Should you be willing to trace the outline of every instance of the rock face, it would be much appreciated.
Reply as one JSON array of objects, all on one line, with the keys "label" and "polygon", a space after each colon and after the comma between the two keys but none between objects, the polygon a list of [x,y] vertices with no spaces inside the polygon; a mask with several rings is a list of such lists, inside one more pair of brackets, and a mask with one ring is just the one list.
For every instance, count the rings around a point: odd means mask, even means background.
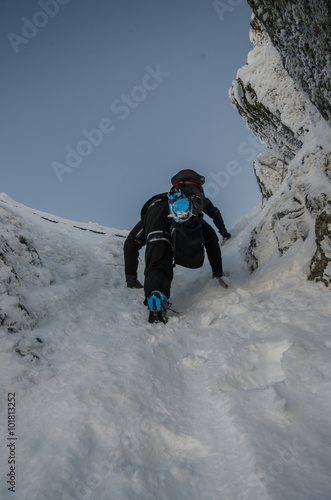
[{"label": "rock face", "polygon": [[323,117],[327,120],[331,119],[331,83],[330,79],[331,69],[331,58],[330,54],[331,40],[331,4],[329,0],[281,0],[247,0],[257,19],[262,23],[274,46],[279,53],[283,64],[289,74],[305,92]]},{"label": "rock face", "polygon": [[26,307],[26,300],[30,285],[42,287],[51,282],[51,277],[49,271],[45,269],[38,253],[26,229],[22,224],[22,220],[13,213],[9,208],[0,206],[0,222],[2,230],[0,237],[0,327],[4,327],[11,333],[15,333],[22,329],[31,329],[35,327],[37,316]]},{"label": "rock face", "polygon": [[322,281],[326,286],[331,283],[331,76],[330,48],[331,44],[331,4],[326,0],[317,1],[305,0],[299,2],[287,1],[247,0],[253,11],[250,36],[254,48],[248,55],[247,64],[239,70],[230,90],[231,101],[256,136],[270,149],[262,153],[255,159],[254,168],[263,199],[261,223],[253,231],[247,254],[247,261],[253,270],[277,254],[283,256],[293,245],[297,245],[304,260],[303,267],[308,279]]}]

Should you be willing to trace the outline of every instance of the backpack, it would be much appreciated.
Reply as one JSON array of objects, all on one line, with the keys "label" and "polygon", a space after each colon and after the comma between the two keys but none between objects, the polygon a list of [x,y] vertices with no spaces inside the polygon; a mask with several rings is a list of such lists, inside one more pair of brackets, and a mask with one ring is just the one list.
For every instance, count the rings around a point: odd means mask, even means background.
[{"label": "backpack", "polygon": [[205,198],[202,186],[205,179],[196,172],[188,169],[179,172],[171,178],[172,187],[170,191],[171,194],[178,192],[183,194],[191,203],[193,216],[183,222],[176,222],[176,220],[172,220],[171,229],[171,236],[173,244],[174,259],[175,263],[184,267],[195,269],[201,267],[204,261],[204,244],[201,220],[198,216],[202,212]]},{"label": "backpack", "polygon": [[178,265],[189,268],[194,269],[202,267],[204,260],[204,242],[202,232],[202,226],[200,218],[194,216],[182,223],[172,220],[171,227],[171,236],[173,247],[174,262]]},{"label": "backpack", "polygon": [[162,201],[168,201],[168,194],[181,193],[191,202],[193,216],[184,222],[177,222],[169,218],[170,231],[173,249],[174,262],[178,265],[189,268],[194,269],[201,267],[204,262],[204,244],[201,220],[198,215],[202,216],[202,212],[205,198],[203,190],[201,186],[204,182],[204,178],[192,170],[182,170],[171,178],[172,187],[169,193],[162,193],[154,196],[145,203],[141,211],[141,219],[143,219],[150,207],[156,203]]},{"label": "backpack", "polygon": [[171,178],[172,187],[169,193],[179,192],[183,194],[187,199],[191,201],[192,205],[192,211],[193,215],[197,215],[201,213],[203,209],[205,197],[202,185],[204,182],[204,177],[199,175],[195,171],[187,169],[179,172]]}]

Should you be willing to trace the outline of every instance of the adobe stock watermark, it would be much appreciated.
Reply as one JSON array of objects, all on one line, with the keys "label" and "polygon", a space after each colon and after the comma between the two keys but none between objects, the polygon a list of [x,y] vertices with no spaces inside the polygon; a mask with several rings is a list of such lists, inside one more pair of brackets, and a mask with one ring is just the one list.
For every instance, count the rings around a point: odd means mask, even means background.
[{"label": "adobe stock watermark", "polygon": [[13,32],[8,32],[7,37],[15,53],[17,54],[21,45],[25,45],[38,34],[40,29],[45,27],[48,23],[50,18],[54,18],[60,11],[60,6],[68,4],[71,0],[39,0],[38,5],[43,10],[39,10],[34,13],[31,19],[24,17],[21,18],[22,23],[21,34],[17,34]]},{"label": "adobe stock watermark", "polygon": [[[207,177],[213,179],[204,185],[204,189],[205,193],[208,198],[214,198],[218,196],[221,190],[226,188],[229,184],[233,176],[238,176],[243,170],[239,162],[235,160],[231,160],[226,165],[224,169],[217,172],[210,171]],[[240,143],[237,149],[238,154],[242,155],[247,162],[251,163],[261,151],[265,150],[265,146],[260,143],[254,136],[250,136],[245,140]]]},{"label": "adobe stock watermark", "polygon": [[93,500],[91,497],[92,493],[96,491],[103,484],[104,480],[109,478],[113,471],[112,464],[106,461],[98,462],[95,461],[91,463],[90,471],[85,478],[84,482],[80,477],[75,477],[71,479],[70,483],[72,494],[62,493],[61,500]]},{"label": "adobe stock watermark", "polygon": [[242,4],[243,0],[213,0],[213,6],[217,14],[221,21],[224,21],[225,17],[226,14],[230,12],[230,13],[234,11],[236,7]]},{"label": "adobe stock watermark", "polygon": [[[51,165],[58,180],[62,183],[64,175],[71,172],[82,163],[83,159],[89,156],[103,141],[105,136],[110,135],[114,132],[116,128],[113,118],[105,117],[100,120],[97,127],[90,130],[84,129],[81,132],[84,138],[73,147],[69,145],[65,146],[66,155],[63,163],[54,160]],[[127,94],[122,93],[120,97],[113,100],[110,106],[112,113],[122,121],[128,118],[131,112],[137,108],[142,102],[146,100],[150,92],[154,91],[171,73],[162,71],[158,63],[154,69],[150,66],[145,67],[146,73],[142,80],[141,84],[136,86]]]},{"label": "adobe stock watermark", "polygon": [[272,460],[268,464],[267,471],[252,475],[248,478],[246,491],[239,494],[236,498],[236,500],[250,500],[253,498],[258,498],[264,494],[264,488],[276,480],[276,478],[282,475],[285,467],[289,466],[294,463],[299,456],[304,452],[306,448],[298,444],[298,440],[294,437],[292,444],[284,441],[282,450],[279,453],[279,459]]}]

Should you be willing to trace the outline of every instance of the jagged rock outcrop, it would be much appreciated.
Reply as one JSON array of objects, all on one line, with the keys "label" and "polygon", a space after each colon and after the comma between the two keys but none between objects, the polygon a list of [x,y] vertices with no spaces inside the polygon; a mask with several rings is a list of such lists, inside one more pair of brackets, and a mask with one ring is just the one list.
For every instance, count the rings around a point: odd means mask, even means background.
[{"label": "jagged rock outcrop", "polygon": [[23,329],[31,329],[35,326],[37,318],[34,312],[29,311],[26,305],[26,294],[29,286],[32,284],[36,286],[44,286],[52,281],[49,271],[45,269],[33,242],[29,236],[20,219],[7,208],[0,207],[0,225],[2,229],[2,233],[0,236],[0,326],[6,328],[8,332],[14,333]]},{"label": "jagged rock outcrop", "polygon": [[237,77],[232,86],[231,93],[232,102],[253,132],[267,147],[280,152],[285,156],[287,162],[293,158],[302,146],[307,108],[309,104],[308,99],[301,95],[295,83],[283,66],[280,55],[273,46],[269,37],[261,23],[253,17],[250,35],[254,48],[248,55],[247,64],[238,71]]},{"label": "jagged rock outcrop", "polygon": [[247,0],[253,11],[250,35],[254,48],[248,55],[247,64],[239,70],[230,90],[231,101],[253,132],[270,150],[263,152],[255,159],[254,168],[263,199],[263,216],[259,225],[253,232],[247,254],[247,261],[253,270],[275,254],[283,255],[295,244],[304,244],[306,251],[304,268],[309,279],[321,281],[327,285],[331,284],[331,187],[330,176],[331,140],[331,94],[330,90],[331,70],[329,48],[331,41],[331,23],[330,8],[326,1],[281,1]]},{"label": "jagged rock outcrop", "polygon": [[316,106],[323,118],[327,120],[331,120],[331,57],[330,53],[331,41],[331,2],[327,0],[282,0],[247,0],[256,17],[256,21],[262,23],[274,46],[280,55],[284,67],[292,78],[309,97],[312,103]]},{"label": "jagged rock outcrop", "polygon": [[257,180],[262,196],[263,203],[270,198],[279,187],[283,181],[288,171],[288,164],[285,155],[269,150],[258,155],[258,156],[254,161],[254,169]]}]

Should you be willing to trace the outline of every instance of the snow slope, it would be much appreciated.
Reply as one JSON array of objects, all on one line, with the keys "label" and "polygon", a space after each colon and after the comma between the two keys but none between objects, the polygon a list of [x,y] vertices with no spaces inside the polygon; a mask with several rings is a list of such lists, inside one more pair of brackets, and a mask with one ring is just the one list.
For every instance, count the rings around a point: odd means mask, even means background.
[{"label": "snow slope", "polygon": [[[252,229],[257,226],[261,212],[257,209],[241,219],[232,231],[233,238],[223,246],[224,268],[230,273],[228,290],[224,290],[211,280],[208,262],[198,271],[176,267],[172,296],[173,308],[181,314],[170,313],[168,325],[149,325],[142,290],[126,289],[124,282],[122,247],[126,232],[102,227],[95,223],[81,224],[44,214],[18,204],[3,194],[0,198],[0,216],[6,254],[1,255],[1,308],[9,311],[1,329],[0,375],[1,379],[0,408],[1,453],[0,470],[0,497],[22,500],[294,500],[331,500],[331,406],[330,363],[331,343],[330,326],[331,312],[329,292],[323,285],[306,281],[299,246],[293,245],[286,256],[270,258],[253,275],[245,268],[244,255]],[[15,437],[8,434],[8,393],[15,393]],[[15,494],[7,489],[10,451],[15,461]],[[13,322],[9,333],[5,325],[11,318]]]}]

